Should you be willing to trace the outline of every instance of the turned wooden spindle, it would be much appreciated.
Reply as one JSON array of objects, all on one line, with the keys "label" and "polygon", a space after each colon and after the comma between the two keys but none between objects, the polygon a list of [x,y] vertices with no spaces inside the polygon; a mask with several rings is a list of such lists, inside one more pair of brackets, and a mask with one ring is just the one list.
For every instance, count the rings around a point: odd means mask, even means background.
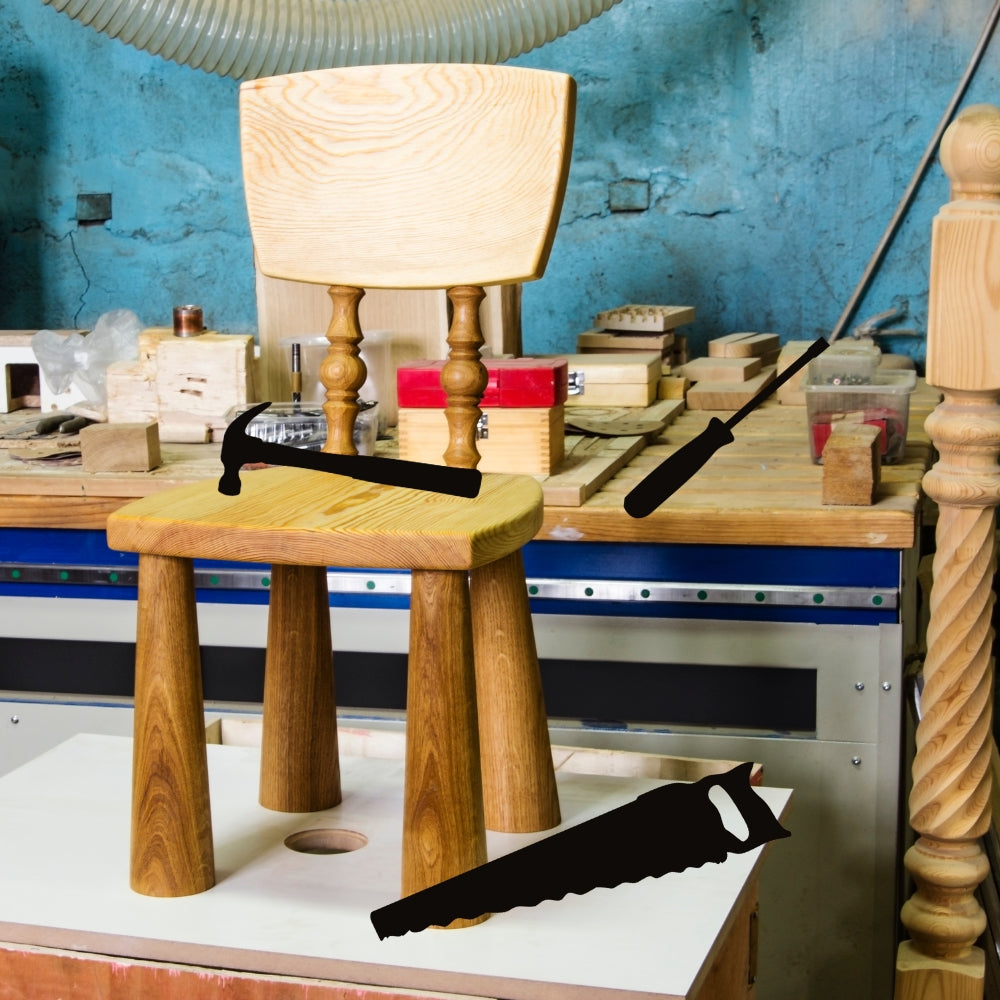
[{"label": "turned wooden spindle", "polygon": [[366,366],[360,355],[360,345],[363,338],[358,315],[358,306],[365,293],[363,289],[350,286],[334,285],[328,289],[333,305],[333,313],[326,335],[329,347],[320,368],[320,378],[326,390],[326,400],[323,407],[327,422],[327,440],[323,450],[328,453],[351,455],[357,454],[354,438],[354,425],[358,409],[358,393],[367,378]]},{"label": "turned wooden spindle", "polygon": [[984,988],[984,953],[974,945],[987,920],[973,893],[990,869],[979,842],[990,823],[990,763],[994,664],[992,655],[995,554],[995,508],[1000,500],[1000,405],[1000,274],[995,263],[1000,249],[1000,109],[981,104],[963,110],[946,132],[941,145],[942,164],[952,183],[951,199],[934,220],[931,257],[926,380],[944,391],[944,399],[925,424],[940,457],[923,481],[926,492],[939,506],[920,721],[917,730],[910,809],[912,827],[920,836],[904,858],[917,890],[904,905],[900,917],[910,934],[897,953],[896,1000],[981,1000]]},{"label": "turned wooden spindle", "polygon": [[486,292],[479,286],[460,286],[449,289],[447,294],[453,308],[453,316],[447,339],[450,349],[449,357],[442,370],[441,383],[447,395],[448,407],[446,414],[449,430],[449,443],[443,457],[448,466],[476,468],[481,457],[476,444],[477,425],[482,414],[479,403],[488,383],[488,373],[480,358],[480,350],[484,343],[478,310]]}]

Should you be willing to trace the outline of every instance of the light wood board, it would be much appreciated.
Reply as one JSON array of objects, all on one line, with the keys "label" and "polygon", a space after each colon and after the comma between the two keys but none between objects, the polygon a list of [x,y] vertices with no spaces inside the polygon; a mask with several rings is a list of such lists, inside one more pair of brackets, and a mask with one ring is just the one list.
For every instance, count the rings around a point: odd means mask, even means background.
[{"label": "light wood board", "polygon": [[[132,740],[80,735],[0,779],[0,823],[5,851],[0,852],[0,940],[228,969],[531,1000],[542,994],[551,1000],[609,1000],[635,993],[681,999],[696,991],[706,975],[746,885],[755,877],[763,851],[732,855],[725,862],[498,914],[474,928],[446,932],[428,931],[380,941],[371,926],[369,912],[398,898],[403,764],[397,760],[343,757],[344,800],[336,809],[309,815],[270,812],[257,805],[259,752],[241,747],[208,746],[218,884],[207,893],[167,900],[139,896],[128,887],[129,794]],[[599,776],[560,772],[557,777],[565,825],[573,825],[612,809],[659,785],[655,779]],[[348,828],[367,836],[367,846],[343,855],[311,856],[289,851],[282,841],[293,832],[320,827]],[[494,858],[547,835],[489,833],[488,851]],[[776,816],[782,815],[792,794],[786,790],[764,788],[758,790]],[[735,829],[732,813],[723,805],[724,822]],[[779,864],[780,842],[770,863]]]}]

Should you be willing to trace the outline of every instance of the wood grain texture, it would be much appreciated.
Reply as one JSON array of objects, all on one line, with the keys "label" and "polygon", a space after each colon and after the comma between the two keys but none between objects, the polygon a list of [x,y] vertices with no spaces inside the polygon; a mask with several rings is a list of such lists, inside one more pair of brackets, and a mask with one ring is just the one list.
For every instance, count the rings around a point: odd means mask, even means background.
[{"label": "wood grain texture", "polygon": [[91,472],[148,471],[160,464],[161,459],[158,427],[155,422],[136,423],[96,423],[81,429],[80,444],[84,471]]},{"label": "wood grain texture", "polygon": [[336,806],[341,800],[335,693],[329,603],[325,567],[273,566],[271,572],[263,709],[260,803],[267,808],[288,812],[312,812]]},{"label": "wood grain texture", "polygon": [[204,711],[192,565],[189,560],[157,555],[143,555],[140,559],[136,661],[131,854],[131,885],[134,890],[148,896],[172,897],[194,894],[210,888],[215,882],[214,860],[204,727]]},{"label": "wood grain texture", "polygon": [[471,598],[485,818],[488,829],[510,832],[531,832],[553,828],[561,821],[541,679],[528,599],[523,559],[519,551],[471,572]]},{"label": "wood grain texture", "polygon": [[[476,445],[481,457],[478,467],[481,471],[547,476],[557,471],[565,455],[565,433],[564,408],[560,405],[546,408],[526,407],[492,408],[487,411],[488,437],[477,440]],[[442,410],[404,407],[398,410],[399,458],[442,465],[448,438],[446,418]]]},{"label": "wood grain texture", "polygon": [[[770,353],[780,349],[780,339],[777,334],[769,333],[741,332],[723,336],[709,341],[708,348],[709,357],[726,357],[731,358],[764,357]],[[765,359],[764,364],[770,363]]]},{"label": "wood grain texture", "polygon": [[880,481],[881,463],[880,429],[871,425],[849,425],[842,422],[835,426],[823,450],[822,503],[827,504],[836,504],[869,506],[874,502]]},{"label": "wood grain texture", "polygon": [[764,368],[757,374],[743,381],[735,380],[730,382],[718,381],[701,381],[691,387],[686,396],[687,406],[691,409],[734,411],[747,403],[759,392],[772,382],[776,376],[776,369],[772,365]]},{"label": "wood grain texture", "polygon": [[[480,865],[487,861],[468,579],[466,573],[414,571],[411,576],[410,626],[403,834],[402,895],[408,895]],[[483,917],[453,922],[452,928],[482,922]]]},{"label": "wood grain texture", "polygon": [[11,944],[0,944],[0,1000],[186,1000],[316,1000],[486,1000],[478,997],[461,997],[456,994],[385,988],[262,973],[248,973],[172,963],[126,959],[121,957]]},{"label": "wood grain texture", "polygon": [[500,66],[406,65],[322,70],[246,82],[239,89],[244,183],[253,238],[261,270],[272,277],[377,288],[436,288],[517,282],[540,277],[547,260],[566,184],[575,105],[575,83],[564,74]]},{"label": "wood grain texture", "polygon": [[448,294],[454,313],[448,336],[449,354],[441,373],[441,385],[446,395],[446,408],[445,413],[448,429],[448,444],[443,455],[446,465],[463,468],[477,468],[481,457],[476,444],[477,424],[482,414],[479,404],[488,383],[488,371],[479,358],[484,341],[479,321],[479,307],[485,293],[479,286],[460,286],[449,289]]},{"label": "wood grain texture", "polygon": [[362,337],[357,307],[365,292],[360,288],[335,284],[328,291],[332,304],[332,314],[326,334],[329,346],[320,368],[320,378],[326,391],[323,408],[327,423],[327,440],[323,449],[327,453],[353,455],[357,453],[353,435],[355,419],[358,412],[358,393],[367,378],[366,366],[359,356]]},{"label": "wood grain texture", "polygon": [[108,520],[109,545],[118,549],[208,558],[320,566],[334,565],[365,568],[468,569],[505,555],[530,541],[542,520],[541,488],[532,478],[494,474],[485,475],[478,499],[455,498],[424,491],[384,486],[310,470],[271,468],[243,474],[242,492],[237,498],[220,495],[215,481],[205,481],[140,499],[113,513]]},{"label": "wood grain texture", "polygon": [[917,890],[903,905],[901,919],[912,939],[900,947],[895,998],[979,999],[984,993],[983,954],[974,946],[987,921],[975,893],[990,868],[979,839],[989,830],[994,676],[992,616],[996,565],[995,510],[1000,498],[1000,404],[1000,354],[994,346],[1000,273],[995,260],[1000,232],[1000,109],[975,106],[960,113],[948,128],[942,144],[944,168],[957,187],[972,186],[975,200],[955,201],[944,207],[934,223],[927,358],[929,380],[944,389],[944,398],[925,424],[940,457],[923,481],[926,493],[939,504],[920,720],[917,727],[909,821],[919,837],[903,859]]}]

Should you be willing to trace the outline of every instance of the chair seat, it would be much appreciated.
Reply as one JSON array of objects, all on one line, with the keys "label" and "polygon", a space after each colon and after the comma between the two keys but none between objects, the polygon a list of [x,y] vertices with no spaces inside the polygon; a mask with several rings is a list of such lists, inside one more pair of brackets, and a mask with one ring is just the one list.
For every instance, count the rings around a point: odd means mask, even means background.
[{"label": "chair seat", "polygon": [[172,556],[297,565],[398,569],[465,570],[488,564],[520,549],[537,533],[542,521],[542,491],[531,477],[496,474],[484,474],[479,497],[470,499],[376,484],[317,471],[278,467],[242,473],[242,492],[234,498],[219,493],[215,479],[155,493],[125,506],[108,517],[107,538],[112,549]]}]

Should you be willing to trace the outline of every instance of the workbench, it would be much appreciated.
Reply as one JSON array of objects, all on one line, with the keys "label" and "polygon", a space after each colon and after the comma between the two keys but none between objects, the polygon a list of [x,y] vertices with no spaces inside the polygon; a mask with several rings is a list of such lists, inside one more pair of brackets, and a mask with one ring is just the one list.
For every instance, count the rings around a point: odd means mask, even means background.
[{"label": "workbench", "polygon": [[[622,510],[623,495],[674,449],[701,431],[712,414],[687,410],[580,507],[546,507],[543,525],[524,555],[554,742],[763,762],[767,784],[796,789],[780,866],[763,867],[760,1000],[824,1000],[849,993],[859,998],[889,995],[900,897],[899,857],[904,838],[904,660],[917,641],[916,569],[925,502],[919,486],[932,454],[922,423],[939,395],[922,384],[913,396],[905,460],[883,468],[879,499],[872,507],[824,507],[820,501],[821,468],[810,463],[805,409],[768,402],[741,422],[733,442],[652,515],[636,521]],[[135,557],[105,549],[102,528],[108,514],[133,496],[219,473],[218,446],[163,445],[164,466],[148,474],[87,475],[71,467],[43,469],[0,459],[0,688],[8,692],[0,720],[0,771],[94,722],[102,732],[129,732],[127,655],[134,636]],[[405,574],[346,572],[332,568],[329,576],[340,703],[390,726],[399,714],[408,584]],[[196,568],[207,698],[251,703],[264,643],[268,568],[208,563]],[[50,649],[45,665],[28,658]]]}]

